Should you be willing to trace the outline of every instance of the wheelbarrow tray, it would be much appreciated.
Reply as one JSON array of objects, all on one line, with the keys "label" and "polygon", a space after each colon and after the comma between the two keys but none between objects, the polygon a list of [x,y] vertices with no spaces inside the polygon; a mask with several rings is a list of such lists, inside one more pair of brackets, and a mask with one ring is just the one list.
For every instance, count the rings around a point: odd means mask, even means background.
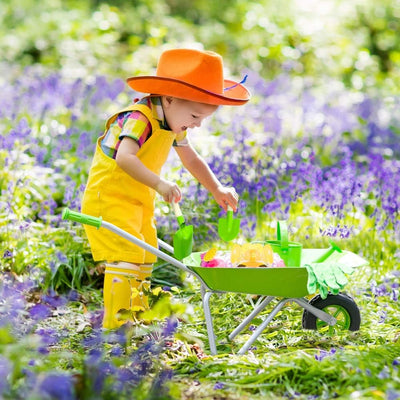
[{"label": "wheelbarrow tray", "polygon": [[[308,295],[307,286],[308,273],[304,265],[313,262],[326,252],[326,249],[302,249],[300,267],[289,267],[272,268],[258,267],[254,268],[248,267],[239,268],[217,267],[200,267],[201,263],[200,252],[196,252],[185,258],[182,262],[187,266],[204,280],[205,283],[212,291],[231,292],[279,297],[303,297]],[[341,258],[349,253],[354,256],[354,253],[348,252],[343,252]]]}]

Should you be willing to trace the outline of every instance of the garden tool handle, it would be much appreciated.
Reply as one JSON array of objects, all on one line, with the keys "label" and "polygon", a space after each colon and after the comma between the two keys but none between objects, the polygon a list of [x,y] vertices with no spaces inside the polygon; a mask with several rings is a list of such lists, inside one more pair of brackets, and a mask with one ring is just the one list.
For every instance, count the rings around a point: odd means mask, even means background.
[{"label": "garden tool handle", "polygon": [[172,205],[173,210],[176,217],[182,216],[181,208],[180,207],[178,202],[175,202],[175,200],[173,200]]},{"label": "garden tool handle", "polygon": [[174,199],[172,202],[172,207],[175,215],[180,226],[185,223],[185,219],[184,218],[180,207],[178,202],[174,202],[176,201]]},{"label": "garden tool handle", "polygon": [[232,228],[233,214],[233,209],[229,204],[227,207],[227,217],[228,229],[230,229]]},{"label": "garden tool handle", "polygon": [[96,227],[98,229],[101,227],[102,223],[102,217],[95,217],[74,211],[73,211],[68,208],[63,209],[62,218],[64,220],[69,220]]},{"label": "garden tool handle", "polygon": [[281,250],[285,253],[289,252],[288,251],[288,236],[287,225],[286,221],[282,220],[281,221],[277,221],[277,241],[279,241],[281,246]]},{"label": "garden tool handle", "polygon": [[342,251],[339,247],[339,246],[335,244],[331,239],[330,241],[331,247],[322,255],[314,262],[317,263],[321,263],[328,259],[335,251],[342,253]]}]

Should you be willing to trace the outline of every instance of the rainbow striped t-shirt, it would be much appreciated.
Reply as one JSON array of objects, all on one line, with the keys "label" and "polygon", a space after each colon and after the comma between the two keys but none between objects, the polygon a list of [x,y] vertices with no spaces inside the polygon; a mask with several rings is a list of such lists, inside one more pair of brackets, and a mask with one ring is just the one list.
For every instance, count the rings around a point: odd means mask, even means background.
[{"label": "rainbow striped t-shirt", "polygon": [[[134,139],[140,147],[151,137],[152,131],[152,127],[150,121],[143,121],[143,114],[138,111],[127,111],[119,114],[115,120],[110,126],[105,136],[101,142],[101,148],[104,153],[115,160],[117,154],[118,148],[123,138],[128,137]],[[161,103],[161,97],[157,96],[147,96],[138,101],[138,104],[144,104],[150,108],[154,117],[159,121],[161,129],[167,130],[171,130],[166,122]],[[188,144],[187,133],[185,131],[178,134],[173,144],[175,146],[184,146]]]}]

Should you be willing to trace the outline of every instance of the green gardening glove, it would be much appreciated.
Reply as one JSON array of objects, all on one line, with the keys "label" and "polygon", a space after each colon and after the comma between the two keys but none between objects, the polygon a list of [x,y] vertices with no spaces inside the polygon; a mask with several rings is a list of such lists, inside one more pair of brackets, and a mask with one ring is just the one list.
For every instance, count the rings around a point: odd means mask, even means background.
[{"label": "green gardening glove", "polygon": [[337,284],[341,290],[348,283],[348,279],[346,275],[351,274],[354,272],[354,268],[345,265],[339,264],[331,264],[328,266],[333,273]]},{"label": "green gardening glove", "polygon": [[322,279],[318,272],[318,264],[316,263],[312,263],[310,264],[306,264],[305,267],[307,268],[308,274],[307,289],[310,294],[315,294],[318,290],[322,298],[326,298],[328,293],[328,288]]},{"label": "green gardening glove", "polygon": [[334,289],[339,289],[340,287],[337,283],[335,276],[335,274],[332,269],[328,266],[323,265],[325,264],[320,264],[314,268],[314,271],[316,275],[318,280],[323,283],[324,286]]},{"label": "green gardening glove", "polygon": [[320,267],[324,265],[321,263],[315,263],[313,266],[313,270],[317,280],[319,287],[319,291],[322,298],[325,299],[327,296],[329,289],[332,285],[336,286],[336,282],[333,275],[329,269],[322,268]]},{"label": "green gardening glove", "polygon": [[329,290],[334,294],[338,294],[341,289],[349,282],[345,274],[353,272],[353,268],[336,264],[329,264],[324,262],[322,263],[312,263],[305,266],[308,271],[308,276],[307,289],[310,294],[315,293],[318,288],[322,298],[326,298]]},{"label": "green gardening glove", "polygon": [[339,267],[339,268],[342,272],[346,274],[350,274],[351,275],[354,271],[355,269],[356,268],[348,265],[344,265],[340,264]]},{"label": "green gardening glove", "polygon": [[319,285],[319,292],[322,299],[326,299],[329,291],[329,288],[327,286],[320,284]]},{"label": "green gardening glove", "polygon": [[353,269],[347,268],[347,266],[345,270],[344,271],[342,266],[335,265],[331,265],[330,267],[334,274],[335,278],[336,281],[340,288],[343,288],[348,282],[348,280],[345,274],[350,272],[353,273]]},{"label": "green gardening glove", "polygon": [[307,265],[304,266],[306,267],[308,272],[307,289],[309,294],[311,294],[316,293],[318,285],[317,279],[312,266],[307,264]]}]

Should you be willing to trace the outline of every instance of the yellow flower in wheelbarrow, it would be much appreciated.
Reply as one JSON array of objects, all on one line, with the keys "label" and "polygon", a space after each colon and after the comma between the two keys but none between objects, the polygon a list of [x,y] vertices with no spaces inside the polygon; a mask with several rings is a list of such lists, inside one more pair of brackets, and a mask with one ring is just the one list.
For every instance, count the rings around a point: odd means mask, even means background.
[{"label": "yellow flower in wheelbarrow", "polygon": [[215,257],[217,253],[217,248],[215,247],[213,247],[207,251],[204,255],[204,256],[203,260],[207,262],[213,260]]},{"label": "yellow flower in wheelbarrow", "polygon": [[268,266],[272,264],[274,260],[273,257],[273,252],[271,246],[267,244],[255,243],[247,243],[242,245],[236,244],[233,245],[231,251],[231,261],[234,266],[251,267]]}]

